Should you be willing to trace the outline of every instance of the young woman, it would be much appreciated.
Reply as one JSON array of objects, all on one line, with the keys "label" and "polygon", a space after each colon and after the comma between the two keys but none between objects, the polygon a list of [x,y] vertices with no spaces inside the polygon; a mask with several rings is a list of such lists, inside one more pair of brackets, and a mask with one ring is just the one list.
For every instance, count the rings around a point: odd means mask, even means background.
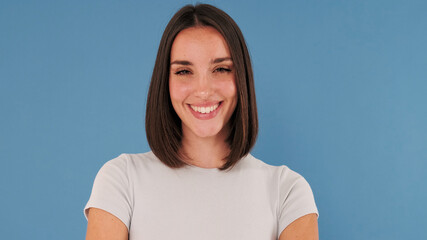
[{"label": "young woman", "polygon": [[88,219],[87,239],[138,239],[145,240],[178,239],[246,240],[275,239],[285,240],[298,239],[318,239],[317,218],[318,213],[310,187],[303,177],[285,166],[276,167],[268,165],[249,154],[257,135],[258,124],[253,77],[249,54],[242,34],[235,22],[224,12],[210,5],[185,6],[175,14],[167,26],[161,40],[148,95],[146,118],[146,133],[152,152],[141,154],[123,154],[105,164],[97,174],[90,199],[85,208],[85,214]]}]

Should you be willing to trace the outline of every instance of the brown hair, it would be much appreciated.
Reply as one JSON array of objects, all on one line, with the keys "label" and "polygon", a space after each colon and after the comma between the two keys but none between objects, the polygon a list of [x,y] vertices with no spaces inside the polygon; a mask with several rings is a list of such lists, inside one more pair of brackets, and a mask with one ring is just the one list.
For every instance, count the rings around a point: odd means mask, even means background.
[{"label": "brown hair", "polygon": [[182,133],[181,120],[175,112],[172,105],[169,93],[170,54],[173,42],[178,33],[185,29],[196,26],[209,26],[215,28],[224,38],[228,45],[235,68],[237,95],[237,104],[234,112],[230,119],[230,134],[226,141],[230,148],[230,152],[220,170],[225,170],[233,166],[243,157],[247,155],[255,143],[258,130],[258,120],[253,75],[250,57],[244,38],[239,28],[232,18],[222,10],[207,4],[198,4],[194,5],[187,5],[180,9],[172,18],[166,27],[160,42],[148,94],[146,110],[146,133],[148,142],[152,151],[163,163],[172,168],[179,168],[186,164],[179,152],[181,147]]}]

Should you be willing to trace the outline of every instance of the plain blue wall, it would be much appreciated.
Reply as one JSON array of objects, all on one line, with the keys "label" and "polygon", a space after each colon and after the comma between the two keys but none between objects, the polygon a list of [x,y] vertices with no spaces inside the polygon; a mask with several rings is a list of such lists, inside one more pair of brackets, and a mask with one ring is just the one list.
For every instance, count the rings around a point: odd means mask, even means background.
[{"label": "plain blue wall", "polygon": [[[225,1],[209,1],[229,13],[240,26],[246,38],[253,60],[260,121],[260,133],[253,155],[273,165],[285,164],[303,175],[312,186],[320,213],[319,223],[321,239],[427,239],[427,192],[424,186],[427,182],[427,1],[393,1],[389,0],[343,1]],[[87,223],[81,211],[89,197],[94,177],[103,163],[123,152],[131,153],[148,151],[144,128],[146,94],[158,44],[163,30],[173,13],[188,1],[63,1],[4,1],[0,1],[0,188],[1,219],[0,230],[3,239],[84,239]]]}]

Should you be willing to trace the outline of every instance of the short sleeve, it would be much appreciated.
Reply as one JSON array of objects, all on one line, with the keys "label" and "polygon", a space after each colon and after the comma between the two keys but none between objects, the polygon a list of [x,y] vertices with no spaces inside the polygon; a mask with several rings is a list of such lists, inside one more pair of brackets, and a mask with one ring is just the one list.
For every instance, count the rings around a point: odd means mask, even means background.
[{"label": "short sleeve", "polygon": [[308,183],[302,176],[295,172],[285,166],[283,166],[279,182],[279,204],[278,227],[278,236],[280,236],[281,232],[290,224],[297,219],[303,216],[311,213],[315,213],[319,215],[315,202],[311,187]]},{"label": "short sleeve", "polygon": [[132,213],[132,206],[133,206],[128,175],[127,172],[127,158],[125,154],[123,154],[118,157],[105,163],[96,175],[90,197],[84,209],[84,214],[87,220],[89,208],[99,208],[112,214],[121,220],[129,230]]}]

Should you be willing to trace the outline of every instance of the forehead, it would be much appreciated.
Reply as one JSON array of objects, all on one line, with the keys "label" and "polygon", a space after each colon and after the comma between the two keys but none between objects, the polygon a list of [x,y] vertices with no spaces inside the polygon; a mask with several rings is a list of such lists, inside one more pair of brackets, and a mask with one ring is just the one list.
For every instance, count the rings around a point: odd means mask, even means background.
[{"label": "forehead", "polygon": [[202,27],[193,27],[182,30],[176,37],[172,45],[171,54],[171,61],[178,60],[191,60],[191,59],[195,61],[200,60],[211,60],[217,58],[231,57],[230,56],[229,48],[224,38],[217,30],[212,27]]}]

